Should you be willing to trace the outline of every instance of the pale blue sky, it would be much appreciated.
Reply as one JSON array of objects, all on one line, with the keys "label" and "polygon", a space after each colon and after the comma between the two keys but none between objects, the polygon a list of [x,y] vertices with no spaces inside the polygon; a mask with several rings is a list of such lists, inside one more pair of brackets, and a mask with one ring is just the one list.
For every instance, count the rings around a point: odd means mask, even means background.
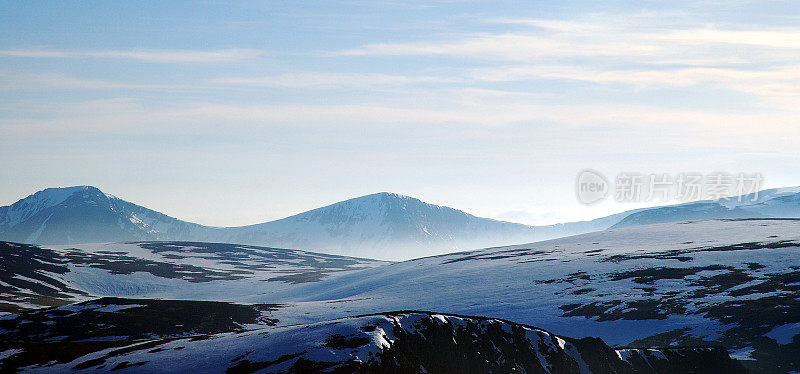
[{"label": "pale blue sky", "polygon": [[426,1],[222,2],[0,1],[0,206],[46,187],[90,184],[121,197],[183,219],[214,225],[238,225],[270,220],[351,197],[381,191],[398,192],[479,215],[537,224],[591,218],[634,207],[609,201],[590,207],[579,205],[574,194],[574,175],[588,167],[612,176],[620,172],[665,173],[729,171],[763,173],[767,187],[800,185],[800,150],[800,4],[793,1],[548,1]]}]

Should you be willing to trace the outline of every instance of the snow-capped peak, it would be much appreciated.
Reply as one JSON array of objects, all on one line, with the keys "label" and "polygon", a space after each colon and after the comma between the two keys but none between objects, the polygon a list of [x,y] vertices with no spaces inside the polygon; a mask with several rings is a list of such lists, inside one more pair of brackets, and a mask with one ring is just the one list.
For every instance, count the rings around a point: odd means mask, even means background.
[{"label": "snow-capped peak", "polygon": [[82,186],[77,186],[57,188],[48,188],[37,192],[9,206],[0,208],[0,226],[12,227],[44,210],[62,203],[74,194],[93,190],[100,191],[96,188],[91,186],[84,185]]}]

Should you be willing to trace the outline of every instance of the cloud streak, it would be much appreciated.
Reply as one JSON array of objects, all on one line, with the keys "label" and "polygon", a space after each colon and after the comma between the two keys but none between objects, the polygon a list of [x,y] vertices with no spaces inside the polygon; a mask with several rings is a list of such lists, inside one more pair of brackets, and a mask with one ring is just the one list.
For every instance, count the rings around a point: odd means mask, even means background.
[{"label": "cloud streak", "polygon": [[331,88],[354,87],[391,86],[414,84],[449,83],[463,82],[464,79],[452,77],[430,76],[412,76],[381,74],[324,73],[316,72],[304,72],[258,77],[236,77],[218,78],[211,81],[215,83],[228,85],[293,88]]},{"label": "cloud streak", "polygon": [[738,26],[734,28],[708,24],[699,27],[686,15],[679,17],[684,24],[675,24],[675,20],[662,14],[631,15],[627,17],[617,15],[591,15],[579,20],[523,19],[495,19],[487,22],[510,26],[516,30],[497,33],[474,33],[409,42],[404,41],[366,44],[359,47],[330,52],[330,56],[366,58],[379,57],[452,58],[454,63],[477,66],[466,70],[462,77],[470,84],[489,88],[493,85],[508,83],[544,81],[555,82],[575,82],[620,90],[638,89],[655,90],[694,87],[704,91],[721,89],[754,96],[754,102],[775,109],[798,112],[792,101],[800,98],[800,68],[796,58],[800,53],[800,27]]},{"label": "cloud streak", "polygon": [[716,138],[721,132],[731,136],[792,134],[800,136],[792,113],[729,113],[639,105],[609,104],[535,104],[523,97],[510,102],[472,105],[455,105],[439,108],[424,108],[408,106],[372,105],[314,105],[310,104],[278,105],[242,105],[203,103],[186,105],[178,108],[152,108],[133,99],[120,98],[65,105],[60,108],[50,108],[55,117],[48,119],[21,116],[13,120],[0,120],[0,128],[22,135],[40,135],[34,129],[51,132],[81,130],[114,133],[150,129],[158,132],[165,130],[180,132],[214,128],[244,129],[265,131],[281,127],[314,129],[319,128],[359,129],[398,125],[420,127],[435,125],[450,125],[458,127],[492,130],[505,127],[528,126],[556,129],[565,135],[602,126],[609,126],[623,132],[627,129],[657,130],[663,133],[683,133],[694,136],[700,141]]},{"label": "cloud streak", "polygon": [[162,89],[185,88],[179,86],[171,85],[144,83],[136,83],[120,82],[58,74],[49,73],[27,74],[14,74],[0,71],[0,88],[12,88],[15,90],[40,90],[44,88],[49,89],[72,90],[98,90],[107,89],[113,90],[122,89]]},{"label": "cloud streak", "polygon": [[[660,64],[715,62],[791,60],[800,52],[800,28],[795,27],[744,29],[728,29],[711,25],[700,28],[693,25],[673,25],[658,18],[637,19],[633,15],[630,22],[613,22],[598,16],[588,21],[574,21],[535,19],[496,20],[495,23],[512,25],[524,29],[511,32],[493,33],[475,33],[431,40],[372,43],[353,48],[329,52],[329,56],[443,56],[500,61],[531,61],[547,59],[594,58],[606,59],[613,58],[618,62]],[[758,51],[770,53],[753,53]]]},{"label": "cloud streak", "polygon": [[675,69],[634,68],[626,70],[605,70],[581,66],[560,65],[517,65],[497,68],[477,69],[470,73],[471,78],[485,82],[515,82],[545,79],[575,81],[608,85],[625,85],[640,88],[689,87],[705,84],[712,84],[726,89],[764,97],[800,96],[800,65],[768,67],[759,69],[751,68],[712,68],[698,67]]},{"label": "cloud streak", "polygon": [[120,50],[98,51],[80,51],[33,49],[12,49],[0,51],[0,55],[8,57],[42,59],[122,59],[153,63],[218,63],[238,61],[255,58],[267,54],[263,51],[250,49],[228,49],[208,51],[196,50]]}]

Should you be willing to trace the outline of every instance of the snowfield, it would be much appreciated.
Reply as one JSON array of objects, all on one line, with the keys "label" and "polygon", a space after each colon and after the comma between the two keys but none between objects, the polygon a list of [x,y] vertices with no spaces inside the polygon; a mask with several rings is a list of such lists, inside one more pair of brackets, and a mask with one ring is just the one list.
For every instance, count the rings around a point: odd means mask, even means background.
[{"label": "snowfield", "polygon": [[134,297],[233,301],[244,298],[261,296],[297,285],[387,264],[387,262],[291,250],[217,243],[161,242],[114,243],[43,248],[29,245],[0,242],[0,311],[14,311],[56,305],[85,300],[99,296]]},{"label": "snowfield", "polygon": [[653,346],[722,344],[733,351],[751,347],[750,358],[772,369],[777,365],[783,370],[800,366],[800,342],[794,338],[796,330],[788,327],[800,322],[800,220],[717,220],[683,223],[672,223],[617,229],[525,245],[495,248],[426,258],[387,265],[318,283],[303,285],[264,297],[255,297],[251,301],[272,302],[281,301],[287,305],[275,314],[279,320],[301,315],[306,322],[350,314],[373,313],[383,310],[414,309],[496,317],[539,326],[556,333],[575,337],[596,336],[613,345]]},{"label": "snowfield", "polygon": [[[432,310],[442,314],[484,316],[538,326],[547,331],[576,338],[599,337],[612,346],[634,348],[700,346],[723,346],[755,372],[785,372],[800,368],[800,271],[800,219],[738,219],[672,223],[628,227],[523,245],[483,249],[393,263],[258,247],[204,243],[155,242],[70,246],[51,249],[12,245],[4,253],[4,263],[16,261],[15,253],[36,253],[43,268],[0,280],[15,287],[3,293],[6,302],[15,307],[12,296],[23,289],[32,296],[15,310],[37,306],[33,294],[49,290],[45,295],[63,303],[103,296],[219,301],[270,306],[267,318],[276,326],[315,324],[334,319],[400,310]],[[120,309],[119,313],[136,312],[138,308]],[[143,306],[139,299],[130,302]]]}]

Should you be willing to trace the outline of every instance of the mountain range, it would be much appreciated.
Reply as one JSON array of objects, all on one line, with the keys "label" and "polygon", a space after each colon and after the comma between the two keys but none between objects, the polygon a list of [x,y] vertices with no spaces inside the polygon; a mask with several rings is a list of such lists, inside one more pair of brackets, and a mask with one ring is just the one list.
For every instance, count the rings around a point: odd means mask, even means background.
[{"label": "mountain range", "polygon": [[76,186],[64,188],[48,188],[20,200],[9,206],[0,207],[0,240],[24,243],[56,245],[87,243],[161,240],[219,242],[302,249],[335,254],[390,260],[401,260],[463,250],[537,241],[615,228],[678,221],[732,218],[800,218],[800,188],[786,188],[761,191],[756,200],[751,196],[689,203],[670,206],[633,210],[589,221],[565,223],[546,226],[532,226],[478,217],[453,208],[426,203],[416,198],[385,192],[358,197],[270,222],[238,227],[211,227],[183,221],[105,193],[92,186]]}]

